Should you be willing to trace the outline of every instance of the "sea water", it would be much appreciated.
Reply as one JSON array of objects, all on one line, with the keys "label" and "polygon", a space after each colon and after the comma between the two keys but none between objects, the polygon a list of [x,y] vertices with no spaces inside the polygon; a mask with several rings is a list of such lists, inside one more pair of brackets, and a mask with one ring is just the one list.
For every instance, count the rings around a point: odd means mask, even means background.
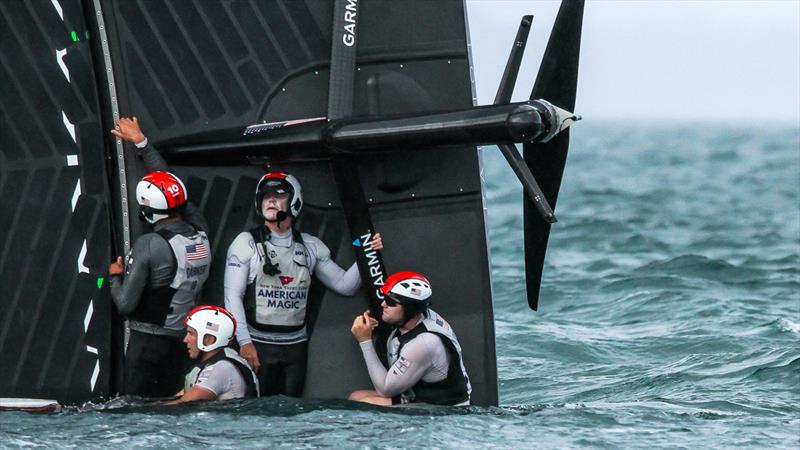
[{"label": "sea water", "polygon": [[167,408],[122,406],[119,402],[70,408],[55,414],[0,413],[0,447],[97,448],[113,447],[318,448],[573,448],[577,447],[800,448],[800,129],[797,125],[742,128],[732,125],[577,124],[572,133],[572,143],[547,254],[539,312],[530,311],[525,300],[522,237],[521,188],[495,147],[483,148],[496,322],[500,407],[455,408],[427,407],[385,409],[339,401],[303,401],[283,397]]}]

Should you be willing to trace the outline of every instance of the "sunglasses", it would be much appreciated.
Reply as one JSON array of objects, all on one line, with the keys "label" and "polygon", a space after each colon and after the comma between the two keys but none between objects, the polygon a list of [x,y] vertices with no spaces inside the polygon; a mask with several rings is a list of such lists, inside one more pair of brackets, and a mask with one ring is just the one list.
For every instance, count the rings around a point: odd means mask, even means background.
[{"label": "sunglasses", "polygon": [[390,295],[386,295],[384,298],[385,303],[390,307],[393,307],[401,304],[401,302],[396,298]]}]

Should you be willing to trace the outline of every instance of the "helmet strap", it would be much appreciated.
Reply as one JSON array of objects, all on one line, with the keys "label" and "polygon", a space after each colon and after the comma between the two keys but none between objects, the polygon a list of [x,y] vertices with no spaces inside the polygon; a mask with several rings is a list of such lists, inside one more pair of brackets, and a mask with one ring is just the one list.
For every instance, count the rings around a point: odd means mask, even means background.
[{"label": "helmet strap", "polygon": [[414,318],[426,311],[427,306],[420,304],[416,303],[412,303],[408,301],[402,302],[403,308],[403,320],[404,325]]},{"label": "helmet strap", "polygon": [[281,222],[282,222],[291,216],[287,212],[283,211],[280,211],[276,214],[276,218],[273,220],[267,219],[265,216],[265,221],[270,223],[274,223],[278,225],[280,227]]}]

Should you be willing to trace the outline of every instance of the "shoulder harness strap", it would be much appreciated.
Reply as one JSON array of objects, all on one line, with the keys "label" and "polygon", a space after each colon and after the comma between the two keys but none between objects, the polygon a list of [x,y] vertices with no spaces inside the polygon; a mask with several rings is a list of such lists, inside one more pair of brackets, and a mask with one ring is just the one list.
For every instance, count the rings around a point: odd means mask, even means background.
[{"label": "shoulder harness strap", "polygon": [[153,231],[158,235],[162,237],[166,242],[166,243],[169,248],[172,259],[172,264],[173,268],[170,274],[171,278],[174,278],[178,268],[178,263],[175,254],[169,241],[174,237],[177,233],[162,228],[162,229]]}]

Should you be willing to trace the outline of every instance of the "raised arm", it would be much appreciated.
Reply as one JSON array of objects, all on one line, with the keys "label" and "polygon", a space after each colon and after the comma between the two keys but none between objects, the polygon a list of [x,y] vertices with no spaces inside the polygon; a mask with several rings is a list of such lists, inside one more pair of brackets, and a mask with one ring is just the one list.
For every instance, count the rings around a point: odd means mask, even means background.
[{"label": "raised arm", "polygon": [[[134,144],[136,149],[136,153],[142,160],[146,170],[148,173],[156,171],[169,171],[169,166],[161,155],[154,146],[150,145],[147,138],[142,131],[139,124],[138,118],[134,116],[131,118],[124,117],[120,118],[115,129],[110,131],[113,135],[127,142]],[[197,228],[207,232],[209,228],[205,219],[198,208],[193,202],[189,201],[182,213],[183,218]]]},{"label": "raised arm", "polygon": [[439,339],[432,335],[428,336],[424,333],[411,340],[403,347],[397,360],[387,371],[379,359],[374,347],[372,336],[374,330],[378,325],[377,320],[371,317],[369,311],[365,311],[362,315],[356,317],[351,328],[351,332],[360,345],[370,378],[377,393],[384,397],[393,397],[402,393],[411,388],[431,370],[434,359],[444,355],[444,348]]},{"label": "raised arm", "polygon": [[[355,294],[361,284],[360,274],[356,262],[346,271],[342,268],[330,258],[330,251],[320,240],[317,255],[317,264],[315,268],[315,273],[318,279],[330,289],[340,294],[349,296]],[[375,250],[381,250],[383,246],[380,233],[376,233],[369,245]]]}]

